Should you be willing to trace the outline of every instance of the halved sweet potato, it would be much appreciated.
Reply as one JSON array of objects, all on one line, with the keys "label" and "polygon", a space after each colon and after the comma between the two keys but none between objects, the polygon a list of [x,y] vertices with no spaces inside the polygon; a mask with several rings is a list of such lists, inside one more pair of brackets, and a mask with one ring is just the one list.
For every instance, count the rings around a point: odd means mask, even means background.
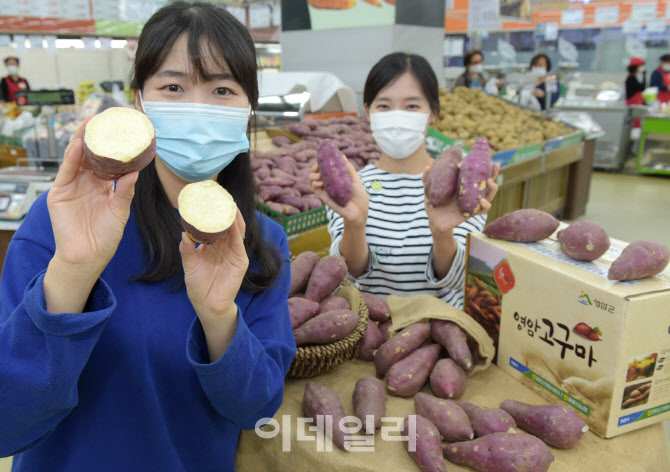
[{"label": "halved sweet potato", "polygon": [[181,191],[178,197],[178,205],[184,230],[193,241],[206,244],[212,244],[226,233],[236,219],[237,207],[233,198],[226,190],[213,180],[207,180],[186,185]]}]

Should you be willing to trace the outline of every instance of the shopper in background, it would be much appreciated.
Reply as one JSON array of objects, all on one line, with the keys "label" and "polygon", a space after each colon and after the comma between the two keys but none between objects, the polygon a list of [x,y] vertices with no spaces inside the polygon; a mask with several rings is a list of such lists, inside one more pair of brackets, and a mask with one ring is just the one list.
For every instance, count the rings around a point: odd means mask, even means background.
[{"label": "shopper in background", "polygon": [[670,54],[666,54],[660,57],[660,66],[652,72],[649,87],[658,87],[659,92],[657,98],[658,102],[662,103],[666,103],[670,102]]},{"label": "shopper in background", "polygon": [[625,84],[626,90],[626,101],[627,105],[644,105],[645,103],[642,94],[646,87],[646,80],[644,66],[645,63],[643,58],[637,57],[632,57],[627,68],[628,74]]},{"label": "shopper in background", "polygon": [[464,217],[458,210],[455,199],[445,206],[432,208],[425,205],[424,182],[427,171],[434,161],[427,152],[425,142],[428,126],[435,122],[439,114],[438,86],[436,76],[427,61],[421,56],[396,53],[384,57],[370,70],[364,89],[364,103],[374,137],[382,152],[380,160],[361,169],[359,173],[347,162],[353,185],[353,197],[343,208],[333,202],[323,190],[323,184],[316,165],[310,178],[314,190],[330,208],[328,212],[329,223],[328,228],[332,240],[330,254],[344,256],[351,276],[362,290],[384,296],[391,294],[401,295],[432,294],[457,307],[462,308],[464,279],[466,235],[482,230],[486,221],[486,214],[497,191],[495,180],[499,167],[496,163],[488,184],[490,189],[486,198],[481,199],[481,212],[470,218]]},{"label": "shopper in background", "polygon": [[559,97],[559,91],[560,85],[556,76],[548,74],[551,70],[551,59],[545,54],[541,53],[532,58],[530,64],[530,73],[537,78],[532,94],[538,101],[542,110],[547,110],[547,94],[550,98],[549,104],[551,108],[556,103]]},{"label": "shopper in background", "polygon": [[[169,2],[148,20],[139,39],[131,84],[137,93],[136,107],[146,112],[157,132],[157,156],[149,166],[113,182],[96,179],[82,154],[83,124],[76,132],[50,191],[35,202],[9,246],[0,285],[0,456],[15,455],[12,471],[232,471],[240,429],[253,429],[260,419],[273,416],[282,402],[284,380],[296,350],[287,304],[290,273],[289,250],[283,228],[255,212],[248,136],[240,137],[239,128],[248,129],[248,117],[258,104],[257,58],[250,32],[223,8],[205,3]],[[239,210],[232,228],[214,244],[197,246],[182,232],[176,196],[189,180],[215,179],[235,197]],[[202,155],[203,143],[216,154]]]},{"label": "shopper in background", "polygon": [[4,77],[0,83],[1,99],[4,102],[14,102],[16,92],[30,90],[29,84],[26,79],[19,76],[19,64],[20,62],[18,57],[8,57],[4,59],[4,63],[7,70],[7,76]]},{"label": "shopper in background", "polygon": [[464,57],[464,65],[466,69],[456,80],[454,87],[463,86],[469,88],[479,88],[484,89],[486,82],[484,74],[483,63],[484,56],[480,50],[469,50]]}]

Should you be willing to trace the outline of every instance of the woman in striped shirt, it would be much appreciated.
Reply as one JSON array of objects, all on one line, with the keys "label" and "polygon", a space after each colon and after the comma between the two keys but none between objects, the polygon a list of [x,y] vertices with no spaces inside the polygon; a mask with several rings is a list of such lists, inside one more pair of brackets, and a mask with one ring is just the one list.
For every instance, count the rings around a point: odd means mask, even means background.
[{"label": "woman in striped shirt", "polygon": [[495,164],[492,177],[488,180],[489,194],[480,201],[481,211],[470,218],[464,217],[458,210],[455,199],[445,206],[430,208],[425,204],[424,183],[426,174],[433,161],[424,146],[428,126],[437,120],[439,113],[438,86],[436,76],[427,61],[422,56],[394,53],[383,57],[370,71],[364,88],[364,104],[375,140],[382,150],[382,156],[376,164],[369,164],[357,173],[347,161],[353,184],[353,197],[344,207],[337,205],[325,192],[317,168],[311,177],[312,187],[328,206],[329,230],[332,241],[330,254],[344,256],[351,277],[358,288],[384,297],[390,294],[401,295],[432,294],[462,310],[466,237],[468,233],[482,230],[486,221],[486,214],[497,191],[495,180],[500,166]]}]

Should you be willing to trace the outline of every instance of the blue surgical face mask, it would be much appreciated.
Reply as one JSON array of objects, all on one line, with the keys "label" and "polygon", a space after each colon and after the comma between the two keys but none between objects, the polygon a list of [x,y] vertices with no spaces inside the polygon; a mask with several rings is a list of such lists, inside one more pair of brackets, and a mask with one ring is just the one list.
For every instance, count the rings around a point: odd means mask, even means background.
[{"label": "blue surgical face mask", "polygon": [[196,182],[211,179],[233,161],[238,154],[249,150],[249,142],[246,134],[249,120],[250,108],[238,108],[196,103],[144,102],[140,91],[140,99],[144,112],[153,124],[156,134],[157,154],[170,170],[179,177],[190,182]]}]

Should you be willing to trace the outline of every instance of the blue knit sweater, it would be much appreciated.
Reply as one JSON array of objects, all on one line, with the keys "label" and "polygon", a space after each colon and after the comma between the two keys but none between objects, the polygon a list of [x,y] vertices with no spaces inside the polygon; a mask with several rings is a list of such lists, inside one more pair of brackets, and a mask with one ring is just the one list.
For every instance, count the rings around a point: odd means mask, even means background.
[{"label": "blue knit sweater", "polygon": [[276,244],[282,255],[282,271],[273,288],[254,295],[241,289],[236,299],[239,312],[237,329],[231,344],[222,357],[210,364],[203,331],[184,289],[172,293],[170,283],[147,283],[128,280],[143,272],[142,242],[132,212],[118,250],[96,284],[82,314],[51,314],[46,312],[43,278],[55,248],[45,194],[35,203],[9,246],[0,283],[0,456],[15,455],[13,471],[87,471],[234,471],[234,456],[241,429],[253,429],[259,418],[272,417],[282,403],[284,379],[296,350],[288,314],[287,297],[290,273],[288,244],[283,229],[265,217],[258,216],[265,241]]}]

